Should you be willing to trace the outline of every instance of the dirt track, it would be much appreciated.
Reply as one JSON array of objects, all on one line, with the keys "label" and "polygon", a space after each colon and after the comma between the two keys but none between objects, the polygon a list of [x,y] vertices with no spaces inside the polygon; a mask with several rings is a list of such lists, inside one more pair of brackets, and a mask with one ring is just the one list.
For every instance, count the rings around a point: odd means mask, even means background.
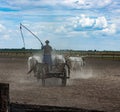
[{"label": "dirt track", "polygon": [[33,76],[33,74],[27,75],[27,59],[13,58],[0,58],[0,82],[5,82],[10,83],[10,102],[28,103],[32,104],[49,105],[63,106],[74,107],[84,108],[88,109],[92,109],[103,110],[109,112],[120,112],[120,61],[111,60],[93,59],[86,59],[86,66],[80,72],[72,73],[70,78],[66,87],[61,87],[60,85],[61,81],[57,79],[49,79],[48,78],[46,87],[41,87],[41,82],[37,82],[37,81]]}]

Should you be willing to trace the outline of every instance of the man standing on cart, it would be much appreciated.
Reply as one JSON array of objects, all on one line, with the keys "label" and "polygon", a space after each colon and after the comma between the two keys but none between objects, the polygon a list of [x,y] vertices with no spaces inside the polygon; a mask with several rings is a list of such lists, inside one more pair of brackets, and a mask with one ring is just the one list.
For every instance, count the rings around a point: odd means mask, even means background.
[{"label": "man standing on cart", "polygon": [[43,63],[48,64],[49,68],[50,69],[51,69],[52,61],[52,54],[51,56],[52,52],[52,48],[49,44],[49,41],[47,40],[45,41],[46,45],[42,45],[43,55]]}]

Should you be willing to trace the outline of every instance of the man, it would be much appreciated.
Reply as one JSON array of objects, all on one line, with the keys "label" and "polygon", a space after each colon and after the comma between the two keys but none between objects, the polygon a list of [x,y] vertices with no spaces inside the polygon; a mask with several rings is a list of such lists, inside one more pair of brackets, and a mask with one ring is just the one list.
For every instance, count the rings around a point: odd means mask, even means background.
[{"label": "man", "polygon": [[52,58],[51,54],[52,52],[52,48],[49,44],[49,41],[47,40],[45,41],[46,45],[43,46],[42,44],[43,56],[43,63],[45,63],[49,65],[50,67],[52,64]]}]

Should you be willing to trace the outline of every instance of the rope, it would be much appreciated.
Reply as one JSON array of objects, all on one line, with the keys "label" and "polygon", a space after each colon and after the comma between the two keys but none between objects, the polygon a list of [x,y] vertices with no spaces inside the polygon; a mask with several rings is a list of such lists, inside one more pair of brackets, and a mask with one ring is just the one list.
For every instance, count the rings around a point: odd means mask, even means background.
[{"label": "rope", "polygon": [[23,42],[23,45],[25,49],[25,42],[22,30],[21,23],[20,26],[20,30]]}]

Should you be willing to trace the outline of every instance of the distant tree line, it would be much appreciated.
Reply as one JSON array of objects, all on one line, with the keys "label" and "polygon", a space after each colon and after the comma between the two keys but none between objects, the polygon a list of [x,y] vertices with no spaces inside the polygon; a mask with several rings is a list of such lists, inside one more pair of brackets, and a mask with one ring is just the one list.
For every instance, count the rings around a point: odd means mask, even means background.
[{"label": "distant tree line", "polygon": [[[67,49],[63,50],[58,50],[54,49],[54,52],[58,54],[62,54],[72,56],[81,56],[96,57],[110,57],[110,56],[114,57],[118,56],[116,57],[120,57],[120,51],[104,51],[90,50],[71,50]],[[7,48],[5,49],[0,49],[0,56],[29,56],[36,53],[40,53],[42,52],[41,49],[27,49],[23,48],[19,49],[13,49],[15,48],[11,49],[7,49]]]}]

